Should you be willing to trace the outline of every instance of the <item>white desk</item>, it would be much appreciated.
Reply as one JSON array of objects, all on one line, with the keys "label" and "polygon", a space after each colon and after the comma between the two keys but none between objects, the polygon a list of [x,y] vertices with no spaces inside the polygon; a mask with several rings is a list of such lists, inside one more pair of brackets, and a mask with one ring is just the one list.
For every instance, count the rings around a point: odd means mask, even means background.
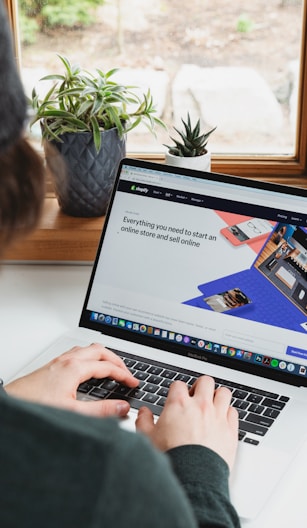
[{"label": "white desk", "polygon": [[[91,270],[91,266],[55,265],[14,265],[3,265],[0,269],[0,305],[1,339],[0,374],[5,381],[37,355],[48,345],[65,331],[77,326]],[[289,471],[287,480],[280,484],[259,517],[252,522],[241,525],[247,528],[302,528],[307,526],[306,500],[307,480],[307,443]]]}]

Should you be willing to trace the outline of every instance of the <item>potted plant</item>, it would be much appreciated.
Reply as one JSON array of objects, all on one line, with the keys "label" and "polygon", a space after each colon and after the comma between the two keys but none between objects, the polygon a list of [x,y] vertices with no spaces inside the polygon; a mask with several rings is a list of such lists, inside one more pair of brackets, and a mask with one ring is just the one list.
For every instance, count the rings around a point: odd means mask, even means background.
[{"label": "potted plant", "polygon": [[113,69],[105,73],[98,69],[93,73],[84,70],[78,65],[72,65],[66,57],[58,55],[65,69],[64,74],[52,74],[44,77],[39,81],[52,81],[53,85],[42,99],[33,87],[31,103],[35,114],[29,126],[39,121],[41,125],[43,143],[46,156],[47,166],[53,178],[55,190],[61,210],[69,215],[90,217],[103,215],[106,211],[119,162],[126,154],[126,134],[143,122],[153,134],[156,125],[166,125],[157,117],[150,91],[140,97],[137,88],[116,83],[112,78],[118,70]]},{"label": "potted plant", "polygon": [[166,163],[170,165],[183,167],[205,171],[210,171],[211,167],[211,153],[207,150],[207,145],[209,137],[216,127],[213,128],[205,133],[200,133],[200,118],[194,127],[192,126],[190,116],[188,112],[186,121],[182,118],[181,120],[184,126],[182,131],[174,127],[174,130],[179,134],[179,139],[176,139],[170,136],[170,138],[174,143],[174,145],[164,145],[169,149],[165,156]]}]

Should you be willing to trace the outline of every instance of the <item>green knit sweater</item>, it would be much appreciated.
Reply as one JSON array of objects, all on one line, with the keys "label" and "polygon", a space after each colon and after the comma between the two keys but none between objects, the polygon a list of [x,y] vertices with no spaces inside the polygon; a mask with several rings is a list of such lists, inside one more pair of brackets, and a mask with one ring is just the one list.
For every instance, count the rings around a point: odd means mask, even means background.
[{"label": "green knit sweater", "polygon": [[109,528],[141,526],[145,528],[239,527],[239,520],[229,500],[228,487],[228,469],[226,463],[212,451],[200,446],[185,446],[171,450],[165,455],[155,450],[144,436],[121,430],[116,420],[91,418],[57,409],[24,402],[10,397],[0,390],[0,457],[1,479],[0,526],[4,528]]}]

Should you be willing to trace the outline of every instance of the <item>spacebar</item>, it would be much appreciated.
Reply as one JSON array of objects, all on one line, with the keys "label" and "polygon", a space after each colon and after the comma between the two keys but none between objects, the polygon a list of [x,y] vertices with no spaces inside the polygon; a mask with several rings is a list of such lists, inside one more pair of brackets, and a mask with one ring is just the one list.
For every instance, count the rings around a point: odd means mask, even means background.
[{"label": "spacebar", "polygon": [[123,396],[122,394],[118,394],[114,392],[113,392],[106,398],[109,399],[116,399],[128,401],[131,407],[135,409],[139,409],[144,406],[149,408],[153,413],[159,416],[161,413],[163,409],[163,407],[159,405],[155,405],[150,403],[150,402],[143,401],[139,399],[128,397],[130,396]]}]

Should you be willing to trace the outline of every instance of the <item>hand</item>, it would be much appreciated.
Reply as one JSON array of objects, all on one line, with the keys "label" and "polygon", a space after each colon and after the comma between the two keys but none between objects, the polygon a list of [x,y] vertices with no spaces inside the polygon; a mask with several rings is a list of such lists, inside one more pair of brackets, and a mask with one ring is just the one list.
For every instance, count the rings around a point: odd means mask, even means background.
[{"label": "hand", "polygon": [[107,416],[111,415],[124,416],[128,413],[130,406],[128,402],[120,400],[78,401],[75,396],[79,384],[93,377],[98,378],[109,377],[125,384],[130,387],[137,387],[139,382],[129,371],[124,363],[117,355],[97,343],[86,347],[77,346],[68,351],[32,373],[16,380],[6,385],[5,389],[10,395],[48,405],[60,407],[90,415],[99,416]]},{"label": "hand", "polygon": [[189,391],[185,383],[178,381],[172,383],[164,408],[156,424],[155,425],[153,415],[148,408],[142,407],[139,411],[136,426],[139,431],[147,435],[156,447],[163,451],[183,445],[194,444],[202,445],[211,449],[221,456],[226,462],[230,469],[233,467],[238,440],[238,414],[235,408],[230,407],[231,393],[228,388],[222,387],[215,390],[214,379],[207,376],[201,376]]}]

